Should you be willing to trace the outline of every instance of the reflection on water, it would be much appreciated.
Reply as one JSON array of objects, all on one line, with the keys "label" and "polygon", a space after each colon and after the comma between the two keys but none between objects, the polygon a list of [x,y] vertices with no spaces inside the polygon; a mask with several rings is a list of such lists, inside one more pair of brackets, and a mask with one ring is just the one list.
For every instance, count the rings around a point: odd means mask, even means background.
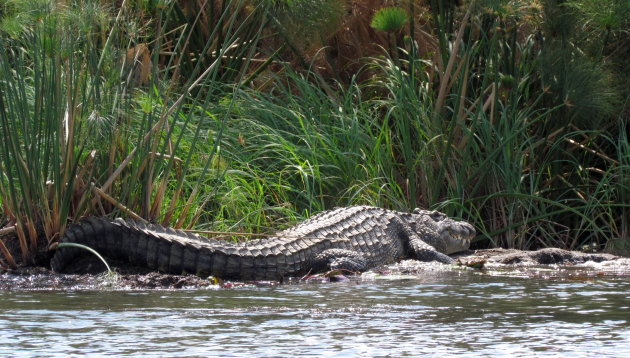
[{"label": "reflection on water", "polygon": [[0,356],[59,356],[93,354],[104,355],[195,356],[319,356],[446,356],[451,355],[482,356],[513,355],[520,356],[630,356],[630,278],[597,278],[592,280],[540,279],[498,277],[469,273],[432,273],[422,279],[372,280],[327,284],[292,285],[192,291],[124,292],[99,291],[85,292],[0,292]]}]

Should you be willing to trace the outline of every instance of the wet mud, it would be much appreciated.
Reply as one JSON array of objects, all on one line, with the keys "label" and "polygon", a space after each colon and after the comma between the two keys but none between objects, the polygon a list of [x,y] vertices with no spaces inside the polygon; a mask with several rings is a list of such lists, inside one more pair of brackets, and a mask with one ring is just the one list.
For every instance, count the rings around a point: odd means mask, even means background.
[{"label": "wet mud", "polygon": [[[339,272],[289,279],[282,283],[316,282],[320,283],[352,280],[358,280],[380,276],[421,275],[428,271],[464,271],[478,274],[538,277],[586,279],[601,276],[630,276],[630,258],[600,253],[586,253],[550,248],[534,251],[527,251],[500,249],[471,250],[453,256],[457,263],[453,265],[446,265],[438,263],[426,263],[410,260],[376,269],[368,273],[354,276]],[[0,290],[150,290],[211,289],[236,287],[244,285],[258,285],[281,284],[281,282],[225,282],[213,277],[204,278],[193,275],[173,275],[156,272],[140,267],[131,267],[121,262],[110,263],[114,268],[113,273],[104,272],[104,267],[98,261],[78,262],[70,273],[61,274],[44,267],[24,267],[16,269],[0,270]]]}]

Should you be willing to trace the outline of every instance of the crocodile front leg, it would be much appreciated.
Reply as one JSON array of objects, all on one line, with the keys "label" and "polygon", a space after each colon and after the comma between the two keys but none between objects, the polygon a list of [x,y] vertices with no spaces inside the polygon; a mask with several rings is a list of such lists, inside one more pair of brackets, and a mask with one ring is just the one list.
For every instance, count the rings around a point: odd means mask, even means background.
[{"label": "crocodile front leg", "polygon": [[397,218],[393,220],[395,230],[398,230],[403,239],[407,243],[410,257],[420,261],[436,261],[447,264],[454,263],[454,260],[447,255],[438,251],[436,248],[426,242],[427,241],[431,242],[431,238],[435,237],[439,238],[440,234],[426,226],[419,226],[415,229],[419,231],[417,234],[407,223]]},{"label": "crocodile front leg", "polygon": [[411,247],[414,259],[421,261],[436,261],[447,264],[451,264],[455,262],[452,258],[436,250],[430,245],[421,240],[417,235],[413,234],[410,238],[409,243]]}]

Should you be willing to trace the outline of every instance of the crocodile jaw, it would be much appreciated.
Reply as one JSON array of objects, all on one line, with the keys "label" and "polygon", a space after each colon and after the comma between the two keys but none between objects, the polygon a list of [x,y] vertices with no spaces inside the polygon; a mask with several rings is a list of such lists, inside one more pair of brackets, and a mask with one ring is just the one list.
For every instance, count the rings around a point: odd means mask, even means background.
[{"label": "crocodile jaw", "polygon": [[471,241],[475,234],[475,230],[473,226],[465,222],[451,222],[442,229],[440,235],[444,245],[445,255],[467,250],[470,246]]}]

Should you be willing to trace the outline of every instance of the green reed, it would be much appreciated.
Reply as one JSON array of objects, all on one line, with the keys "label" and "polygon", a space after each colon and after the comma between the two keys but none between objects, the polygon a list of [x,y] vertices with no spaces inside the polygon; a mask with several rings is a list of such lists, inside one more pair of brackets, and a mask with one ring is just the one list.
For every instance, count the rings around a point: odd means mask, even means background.
[{"label": "green reed", "polygon": [[[184,228],[195,227],[232,231],[267,231],[291,224],[323,209],[363,203],[408,211],[415,206],[438,209],[472,222],[479,232],[477,245],[528,248],[555,246],[578,249],[586,245],[628,251],[630,152],[627,135],[627,119],[612,88],[607,88],[607,66],[589,66],[588,49],[561,48],[548,32],[551,19],[523,1],[510,8],[502,2],[476,2],[458,9],[441,1],[433,1],[431,25],[435,27],[435,53],[420,54],[412,33],[394,53],[366,60],[367,82],[338,83],[321,75],[315,62],[300,68],[282,61],[287,45],[269,46],[272,36],[289,39],[285,30],[301,23],[295,18],[282,25],[281,10],[263,2],[205,2],[202,9],[180,5],[134,7],[124,1],[116,11],[87,3],[63,7],[50,4],[38,10],[38,21],[2,23],[0,35],[0,131],[5,139],[0,145],[0,191],[1,233],[14,233],[24,263],[59,239],[68,223],[87,215],[127,216]],[[3,238],[0,248],[7,264],[16,265],[10,245]],[[308,49],[288,45],[301,63]],[[598,126],[584,124],[591,114],[599,118]],[[624,31],[620,24],[609,34],[613,39]],[[332,19],[317,32],[331,32]]]},{"label": "green reed", "polygon": [[[142,42],[145,37],[128,37],[139,26],[129,5],[124,1],[114,17],[109,8],[101,8],[90,2],[62,6],[50,1],[44,8],[36,21],[27,21],[0,35],[0,129],[4,139],[0,150],[0,190],[3,224],[16,235],[23,262],[29,262],[62,235],[67,223],[87,215],[125,215],[141,220],[159,221],[179,227],[188,225],[198,215],[197,206],[201,202],[199,186],[188,181],[190,172],[202,179],[207,172],[219,145],[217,141],[202,161],[191,162],[191,154],[202,139],[200,130],[193,129],[185,108],[203,106],[215,100],[217,93],[226,93],[221,77],[227,61],[233,70],[243,74],[261,33],[260,21],[249,21],[256,16],[254,11],[242,13],[243,2],[233,2],[218,13],[201,57],[212,53],[210,61],[198,61],[184,81],[171,69],[187,48],[195,22],[177,32],[167,31],[177,7],[157,9],[155,40],[151,43]],[[3,241],[0,248],[8,264],[15,265],[14,254]],[[103,18],[111,20],[111,27],[103,26]],[[170,54],[163,55],[163,46],[169,46]],[[240,68],[231,61],[237,56]],[[220,31],[222,42],[214,38]],[[220,139],[220,131],[213,134]],[[22,19],[20,11],[15,18]]]}]

